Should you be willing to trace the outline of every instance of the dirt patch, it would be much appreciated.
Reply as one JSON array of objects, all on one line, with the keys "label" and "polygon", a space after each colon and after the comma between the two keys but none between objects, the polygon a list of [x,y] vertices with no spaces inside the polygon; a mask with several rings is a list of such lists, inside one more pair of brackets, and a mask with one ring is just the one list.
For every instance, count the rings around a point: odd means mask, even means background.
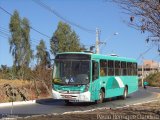
[{"label": "dirt patch", "polygon": [[17,101],[32,100],[37,99],[50,98],[50,95],[45,87],[42,83],[41,81],[23,80],[8,80],[0,79],[0,90],[1,88],[0,95],[0,103],[15,101]]},{"label": "dirt patch", "polygon": [[110,120],[114,119],[117,120],[121,119],[126,120],[134,120],[132,119],[141,120],[151,120],[155,119],[159,120],[160,118],[160,100],[155,102],[149,103],[148,103],[140,105],[134,105],[129,107],[114,109],[110,109],[96,110],[91,112],[75,113],[60,115],[50,115],[35,117],[26,118],[24,119],[31,120],[38,120],[36,119],[43,120],[105,120]]}]

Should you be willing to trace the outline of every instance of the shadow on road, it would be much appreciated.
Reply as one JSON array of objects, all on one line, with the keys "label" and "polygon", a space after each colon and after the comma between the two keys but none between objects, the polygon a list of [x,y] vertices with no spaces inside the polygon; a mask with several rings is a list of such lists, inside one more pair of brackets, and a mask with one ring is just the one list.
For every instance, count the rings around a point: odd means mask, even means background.
[{"label": "shadow on road", "polygon": [[93,102],[72,102],[69,104],[67,104],[63,101],[65,100],[58,100],[50,98],[48,99],[44,99],[36,100],[36,103],[46,105],[54,105],[52,106],[56,105],[57,107],[57,105],[66,106],[87,106],[96,104]]},{"label": "shadow on road", "polygon": [[[46,99],[42,99],[36,100],[36,103],[44,105],[59,106],[83,106],[81,107],[86,106],[94,106],[92,105],[97,106],[103,106],[103,104],[107,103],[108,101],[108,103],[112,101],[116,101],[123,100],[119,97],[114,97],[112,98],[108,98],[104,100],[104,103],[98,104],[97,104],[94,102],[72,102],[69,104],[67,104],[63,101],[65,100],[57,100],[52,98]],[[130,96],[126,97],[129,98],[130,98]]]},{"label": "shadow on road", "polygon": [[[122,103],[124,104],[130,101],[137,100],[143,96],[144,100],[146,97],[146,100],[149,96],[153,96],[151,92],[149,91],[155,92],[155,89],[151,90],[153,89],[151,88],[147,90],[142,89],[144,88],[140,88],[139,90],[129,95],[128,96],[126,100],[122,100],[122,99],[123,98],[119,97],[108,98],[103,101],[105,102],[101,104],[97,104],[93,102],[72,102],[71,104],[67,104],[63,101],[65,100],[57,100],[52,98],[46,99],[35,100],[37,101],[35,102],[42,105],[57,106],[65,106],[72,107],[76,106],[83,107],[91,107],[93,106],[98,107],[96,106],[101,107],[102,105],[102,108],[104,104],[111,105],[109,104],[116,103],[114,104],[118,103],[116,104],[121,103],[122,105]],[[159,93],[158,89],[156,92],[158,91]]]}]

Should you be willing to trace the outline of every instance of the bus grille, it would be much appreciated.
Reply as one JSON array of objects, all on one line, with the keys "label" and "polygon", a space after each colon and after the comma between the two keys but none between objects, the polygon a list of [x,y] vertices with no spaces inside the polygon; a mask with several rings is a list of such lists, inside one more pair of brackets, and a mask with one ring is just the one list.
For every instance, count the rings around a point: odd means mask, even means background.
[{"label": "bus grille", "polygon": [[58,91],[59,93],[68,94],[68,93],[71,94],[79,94],[81,92],[79,91],[64,91],[60,90]]}]

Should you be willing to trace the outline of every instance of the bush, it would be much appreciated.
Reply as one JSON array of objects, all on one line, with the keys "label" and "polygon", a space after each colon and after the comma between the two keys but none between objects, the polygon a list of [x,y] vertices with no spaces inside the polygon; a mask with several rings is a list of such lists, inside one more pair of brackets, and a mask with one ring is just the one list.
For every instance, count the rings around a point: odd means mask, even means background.
[{"label": "bush", "polygon": [[156,72],[158,73],[154,73],[147,76],[144,80],[148,82],[149,84],[149,86],[160,87],[160,72]]}]

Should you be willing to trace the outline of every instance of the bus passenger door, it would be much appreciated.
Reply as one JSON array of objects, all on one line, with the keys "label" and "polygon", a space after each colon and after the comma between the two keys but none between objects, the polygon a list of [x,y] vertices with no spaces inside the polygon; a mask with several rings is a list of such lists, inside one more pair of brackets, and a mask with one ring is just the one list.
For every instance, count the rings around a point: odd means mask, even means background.
[{"label": "bus passenger door", "polygon": [[99,61],[97,60],[93,60],[92,63],[92,81],[91,94],[91,100],[94,101],[100,98],[98,98],[99,92],[98,94],[99,86],[99,79],[98,81],[99,77]]}]

